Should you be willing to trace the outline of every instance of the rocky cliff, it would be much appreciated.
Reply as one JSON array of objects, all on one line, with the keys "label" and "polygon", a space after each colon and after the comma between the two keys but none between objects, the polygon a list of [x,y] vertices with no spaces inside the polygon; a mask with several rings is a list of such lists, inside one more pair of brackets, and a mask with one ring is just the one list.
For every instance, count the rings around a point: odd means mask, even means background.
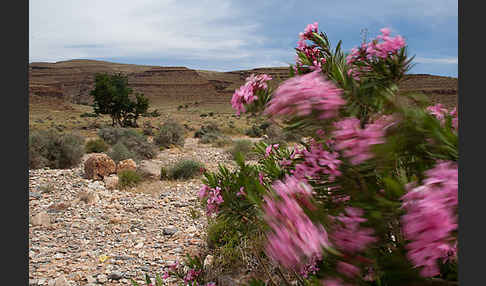
[{"label": "rocky cliff", "polygon": [[[62,98],[77,103],[90,101],[89,92],[93,87],[95,73],[111,73],[120,72],[128,76],[129,85],[137,92],[145,94],[149,99],[161,102],[174,100],[184,102],[202,100],[209,103],[228,103],[235,89],[244,83],[246,78],[251,74],[268,73],[273,79],[269,86],[273,86],[289,77],[289,67],[258,68],[250,70],[242,70],[226,72],[221,72],[202,70],[195,70],[184,67],[172,67],[150,66],[127,64],[121,64],[102,61],[86,60],[72,60],[53,63],[30,63],[29,68],[29,94],[32,95]],[[447,96],[447,105],[454,105],[457,101],[457,87],[458,83],[456,78],[419,74],[406,76],[400,86],[401,91],[411,91],[431,94],[434,98],[440,95]]]}]

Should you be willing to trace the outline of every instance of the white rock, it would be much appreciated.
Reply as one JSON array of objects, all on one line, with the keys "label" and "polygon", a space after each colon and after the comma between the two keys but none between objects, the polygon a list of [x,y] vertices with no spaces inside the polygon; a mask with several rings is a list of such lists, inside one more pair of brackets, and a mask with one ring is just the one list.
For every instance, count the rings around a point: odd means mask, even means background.
[{"label": "white rock", "polygon": [[31,221],[32,225],[37,226],[49,226],[51,223],[51,221],[48,213],[44,211],[40,212],[34,216],[33,216]]}]

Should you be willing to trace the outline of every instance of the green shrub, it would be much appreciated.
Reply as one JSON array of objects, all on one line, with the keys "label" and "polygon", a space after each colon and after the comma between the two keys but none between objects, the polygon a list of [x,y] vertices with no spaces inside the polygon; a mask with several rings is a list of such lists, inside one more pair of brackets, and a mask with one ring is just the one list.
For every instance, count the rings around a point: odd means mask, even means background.
[{"label": "green shrub", "polygon": [[[119,143],[123,144],[130,152],[132,157],[130,157],[136,161],[139,161],[145,159],[149,159],[153,158],[156,154],[156,149],[154,144],[148,142],[145,136],[133,129],[121,128],[109,128],[104,128],[99,130],[98,135],[111,145],[115,145]],[[120,158],[124,156],[118,156],[114,155],[118,158]]]},{"label": "green shrub", "polygon": [[279,144],[283,146],[287,144],[289,142],[299,142],[303,136],[299,134],[297,130],[291,131],[284,130],[284,129],[276,125],[272,124],[266,128],[265,133],[267,137],[264,141],[265,143],[270,144]]},{"label": "green shrub", "polygon": [[103,139],[99,138],[97,139],[91,140],[86,143],[85,147],[86,153],[101,153],[107,151],[109,147],[105,142]]},{"label": "green shrub", "polygon": [[121,190],[122,189],[129,187],[134,187],[140,183],[142,179],[140,175],[136,171],[130,170],[123,170],[118,173],[119,180],[118,182],[118,186]]},{"label": "green shrub", "polygon": [[260,127],[256,125],[251,125],[253,126],[246,130],[245,134],[249,136],[254,138],[263,136],[263,131]]},{"label": "green shrub", "polygon": [[172,145],[183,146],[184,144],[184,134],[185,132],[183,126],[177,122],[172,120],[167,120],[160,128],[159,133],[155,135],[154,141],[158,146],[164,148],[168,148]]},{"label": "green shrub", "polygon": [[29,168],[33,169],[46,167],[58,169],[70,168],[75,166],[81,162],[81,158],[84,153],[84,139],[78,135],[72,134],[62,134],[51,130],[47,131],[40,130],[38,131],[32,131],[29,135]]},{"label": "green shrub", "polygon": [[168,177],[175,180],[182,179],[189,179],[194,177],[203,173],[204,167],[205,166],[201,163],[193,160],[185,159],[178,162],[171,167],[168,171]]},{"label": "green shrub", "polygon": [[234,141],[234,143],[233,147],[229,149],[229,153],[231,154],[233,159],[236,159],[237,154],[240,153],[248,159],[252,159],[256,158],[256,153],[253,152],[253,142],[249,140],[243,139],[245,140],[238,140]]},{"label": "green shrub", "polygon": [[201,126],[201,128],[195,132],[194,138],[200,138],[204,135],[210,133],[216,133],[218,134],[222,132],[216,122],[212,121]]},{"label": "green shrub", "polygon": [[233,140],[229,137],[222,135],[211,142],[211,145],[215,147],[222,147],[230,145],[233,143]]},{"label": "green shrub", "polygon": [[167,168],[163,166],[161,167],[160,178],[161,180],[165,180],[169,178]]},{"label": "green shrub", "polygon": [[90,117],[98,117],[99,115],[95,113],[92,113],[86,112],[80,115],[81,118]]},{"label": "green shrub", "polygon": [[136,156],[136,154],[128,149],[121,141],[113,146],[111,151],[108,153],[109,157],[115,161],[117,163],[120,161],[128,159],[134,159]]},{"label": "green shrub", "polygon": [[155,109],[151,112],[147,112],[141,115],[144,117],[159,117],[161,115],[159,111],[156,109]]}]

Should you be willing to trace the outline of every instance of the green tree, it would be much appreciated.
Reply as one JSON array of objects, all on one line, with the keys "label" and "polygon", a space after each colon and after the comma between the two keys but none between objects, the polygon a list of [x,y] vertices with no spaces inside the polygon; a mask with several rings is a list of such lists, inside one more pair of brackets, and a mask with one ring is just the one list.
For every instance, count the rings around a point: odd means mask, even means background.
[{"label": "green tree", "polygon": [[111,75],[105,73],[103,74],[95,74],[95,87],[90,93],[94,98],[94,103],[93,107],[96,114],[108,114],[112,117],[112,126],[118,125],[122,127],[138,127],[137,122],[136,122],[140,115],[147,112],[149,105],[148,99],[142,94],[136,93],[134,101],[129,97],[134,91],[128,87],[128,78],[120,73]]}]

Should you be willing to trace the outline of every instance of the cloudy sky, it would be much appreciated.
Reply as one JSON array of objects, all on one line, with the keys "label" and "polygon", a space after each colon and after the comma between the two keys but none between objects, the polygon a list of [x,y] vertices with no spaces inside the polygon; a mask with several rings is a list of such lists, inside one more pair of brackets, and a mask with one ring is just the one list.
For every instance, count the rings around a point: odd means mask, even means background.
[{"label": "cloudy sky", "polygon": [[309,23],[318,22],[320,31],[326,32],[334,46],[339,40],[343,40],[343,48],[348,51],[361,42],[361,29],[368,30],[368,38],[376,36],[382,27],[391,27],[392,35],[399,34],[406,39],[410,55],[415,55],[415,65],[411,73],[425,73],[457,77],[458,63],[458,0],[316,0],[312,1],[296,0],[137,0],[29,0],[29,62],[53,62],[72,59],[93,59],[124,63],[169,66],[185,66],[191,68],[224,71],[270,66],[287,66],[294,63],[298,35]]}]

